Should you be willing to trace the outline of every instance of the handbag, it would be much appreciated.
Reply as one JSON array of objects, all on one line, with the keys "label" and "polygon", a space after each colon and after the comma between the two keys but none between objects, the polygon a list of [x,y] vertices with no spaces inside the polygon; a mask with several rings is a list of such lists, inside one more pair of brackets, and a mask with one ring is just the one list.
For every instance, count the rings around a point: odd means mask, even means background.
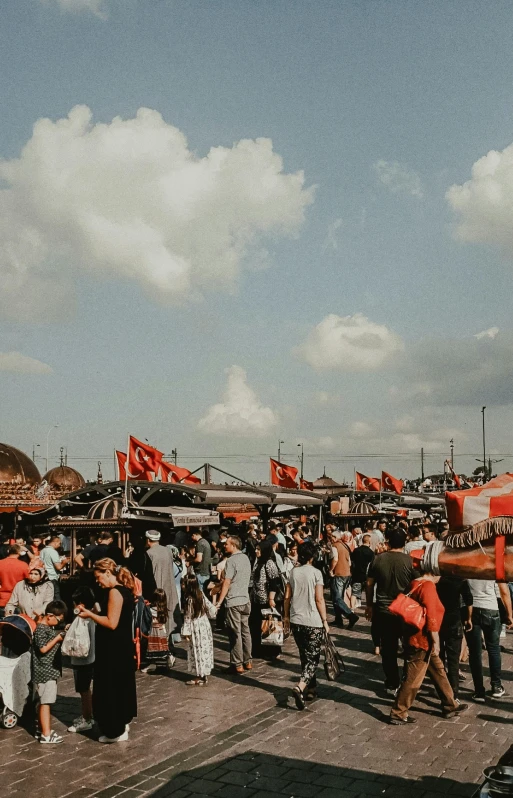
[{"label": "handbag", "polygon": [[338,652],[329,633],[325,632],[324,637],[324,667],[326,678],[330,681],[335,681],[345,669],[345,665],[341,656]]},{"label": "handbag", "polygon": [[271,609],[262,609],[261,634],[261,642],[263,646],[267,645],[272,646],[283,646],[284,639],[283,624],[283,620],[279,614]]},{"label": "handbag", "polygon": [[426,608],[413,599],[410,594],[399,593],[389,606],[389,611],[394,614],[402,618],[405,623],[419,631],[423,629],[426,621]]}]

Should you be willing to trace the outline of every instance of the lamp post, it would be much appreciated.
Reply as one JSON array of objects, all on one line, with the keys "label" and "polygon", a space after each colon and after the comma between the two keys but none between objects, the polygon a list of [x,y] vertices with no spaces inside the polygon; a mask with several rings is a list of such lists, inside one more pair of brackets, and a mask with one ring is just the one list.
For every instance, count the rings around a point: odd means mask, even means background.
[{"label": "lamp post", "polygon": [[485,414],[486,406],[482,406],[482,430],[483,452],[483,478],[486,483],[487,480],[487,474],[486,455],[485,432]]},{"label": "lamp post", "polygon": [[304,456],[304,447],[303,443],[297,444],[298,448],[301,447],[300,461],[301,465],[300,472],[300,478],[303,479]]},{"label": "lamp post", "polygon": [[40,444],[37,444],[33,443],[33,451],[32,458],[34,463],[35,463],[36,455],[36,448],[40,448]]},{"label": "lamp post", "polygon": [[279,440],[278,443],[278,462],[281,462],[281,444],[285,444],[283,440]]},{"label": "lamp post", "polygon": [[52,425],[49,429],[47,433],[46,448],[46,467],[45,471],[48,472],[49,449],[49,437],[51,432],[54,428],[58,428],[59,426],[57,423],[56,425]]},{"label": "lamp post", "polygon": [[451,455],[450,453],[451,461],[451,467],[454,471],[454,440],[455,439],[451,438],[450,443],[450,447]]}]

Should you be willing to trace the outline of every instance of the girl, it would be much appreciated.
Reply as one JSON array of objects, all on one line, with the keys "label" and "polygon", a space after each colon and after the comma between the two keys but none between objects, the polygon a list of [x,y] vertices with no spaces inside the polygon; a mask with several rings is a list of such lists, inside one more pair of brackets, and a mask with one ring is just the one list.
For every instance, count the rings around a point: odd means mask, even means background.
[{"label": "girl", "polygon": [[182,635],[188,640],[188,672],[196,676],[185,683],[191,686],[199,686],[207,683],[207,678],[214,666],[214,655],[212,631],[209,619],[215,617],[216,609],[202,591],[195,574],[187,574],[182,583],[182,593],[184,612],[184,623],[182,629]]},{"label": "girl", "polygon": [[164,665],[170,668],[170,654],[166,624],[168,619],[168,608],[166,595],[164,590],[156,588],[154,592],[150,605],[153,620],[150,634],[148,638],[145,658],[146,662],[145,666],[141,668],[141,672],[147,673],[151,665]]}]

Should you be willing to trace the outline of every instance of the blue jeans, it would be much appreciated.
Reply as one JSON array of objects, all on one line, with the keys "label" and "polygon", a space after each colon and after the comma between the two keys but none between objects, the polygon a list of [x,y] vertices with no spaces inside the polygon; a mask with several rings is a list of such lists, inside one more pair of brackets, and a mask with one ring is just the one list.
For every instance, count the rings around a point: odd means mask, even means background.
[{"label": "blue jeans", "polygon": [[483,677],[482,654],[482,636],[484,637],[489,663],[491,688],[501,687],[501,668],[500,633],[501,627],[499,611],[474,608],[472,615],[473,629],[465,634],[469,650],[469,663],[476,693],[484,696],[485,690]]},{"label": "blue jeans", "polygon": [[196,574],[197,580],[202,591],[205,592],[205,587],[208,582],[212,580],[210,575],[204,575]]},{"label": "blue jeans", "polygon": [[337,620],[340,620],[342,616],[348,618],[352,617],[354,613],[344,600],[345,593],[351,581],[351,576],[344,577],[334,576],[331,580],[331,594],[334,611]]}]

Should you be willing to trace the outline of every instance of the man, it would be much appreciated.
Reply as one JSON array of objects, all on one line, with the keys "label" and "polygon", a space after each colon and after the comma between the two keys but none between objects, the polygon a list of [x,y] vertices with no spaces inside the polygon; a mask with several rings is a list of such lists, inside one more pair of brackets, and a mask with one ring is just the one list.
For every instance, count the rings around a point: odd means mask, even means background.
[{"label": "man", "polygon": [[465,626],[470,621],[473,598],[467,581],[456,577],[448,576],[442,576],[436,585],[437,594],[444,608],[443,620],[439,631],[440,647],[440,656],[446,668],[448,679],[456,700],[459,693],[460,672],[459,665],[463,635],[462,610],[462,603],[465,608]]},{"label": "man", "polygon": [[10,598],[15,585],[22,580],[28,577],[29,571],[29,567],[27,563],[20,561],[21,547],[16,544],[9,546],[7,553],[7,557],[0,561],[0,617],[3,617],[5,613],[5,608]]},{"label": "man", "polygon": [[196,546],[196,554],[194,560],[194,568],[197,579],[202,591],[205,591],[205,585],[211,580],[211,574],[212,552],[210,542],[203,537],[202,530],[198,528],[192,531],[191,537]]},{"label": "man", "polygon": [[49,580],[52,582],[54,589],[54,600],[60,600],[60,573],[69,561],[68,557],[61,557],[58,553],[61,543],[59,536],[52,536],[45,547],[41,552],[41,559],[46,569]]},{"label": "man", "polygon": [[438,539],[435,525],[431,524],[426,524],[423,528],[423,538],[426,544],[432,543]]},{"label": "man", "polygon": [[[152,566],[156,587],[163,590],[166,596],[168,611],[168,621],[166,625],[166,630],[169,637],[169,647],[172,651],[172,634],[178,629],[180,621],[180,611],[173,569],[173,557],[171,549],[160,545],[161,533],[155,530],[148,530],[145,534],[147,546],[147,553]],[[168,658],[168,666],[172,668],[175,658],[171,653]]]},{"label": "man", "polygon": [[369,568],[374,559],[375,555],[371,547],[371,536],[365,533],[362,538],[361,545],[356,548],[351,554],[352,572],[352,591],[355,596],[361,600],[362,590],[362,586],[366,581]]},{"label": "man", "polygon": [[228,558],[225,568],[225,574],[219,599],[219,607],[226,600],[226,622],[228,629],[230,648],[230,671],[239,674],[252,669],[252,660],[251,637],[249,626],[249,618],[251,610],[251,605],[249,597],[249,584],[251,576],[251,565],[248,557],[241,551],[242,543],[240,537],[231,535],[226,541],[225,548]]},{"label": "man", "polygon": [[109,531],[105,531],[98,536],[98,544],[91,549],[89,553],[89,563],[90,567],[93,567],[95,562],[106,557],[112,559],[118,565],[125,565],[125,559],[119,546],[114,541],[113,533]]},{"label": "man", "polygon": [[423,537],[423,531],[421,527],[417,526],[412,526],[410,530],[409,536],[409,540],[406,544],[404,550],[406,554],[411,554],[412,551],[423,550],[427,546],[427,542]]},{"label": "man", "polygon": [[408,592],[411,582],[416,576],[411,557],[403,552],[407,533],[402,529],[394,528],[389,531],[387,536],[390,550],[375,557],[370,567],[366,585],[366,618],[371,621],[373,614],[373,600],[374,588],[376,584],[376,610],[378,614],[378,626],[380,635],[382,664],[385,676],[385,688],[388,694],[395,695],[400,683],[398,663],[398,646],[403,634],[403,624],[399,617],[389,612],[388,607],[399,594]]},{"label": "man", "polygon": [[506,623],[509,629],[513,624],[511,597],[507,583],[497,583],[492,580],[480,580],[467,580],[472,595],[473,603],[470,621],[465,626],[465,635],[469,650],[469,663],[474,684],[474,691],[473,700],[480,703],[485,703],[485,692],[482,663],[482,638],[484,637],[489,662],[491,689],[490,693],[492,698],[501,698],[506,693],[501,680],[501,660],[500,639],[501,623],[495,585],[498,584],[498,589],[506,611]]},{"label": "man", "polygon": [[339,530],[330,532],[332,546],[331,551],[330,578],[331,595],[335,616],[335,623],[343,627],[343,617],[348,618],[348,628],[352,629],[359,619],[358,615],[352,611],[345,601],[344,597],[347,589],[351,581],[351,553],[348,547],[341,539],[342,534]]}]

